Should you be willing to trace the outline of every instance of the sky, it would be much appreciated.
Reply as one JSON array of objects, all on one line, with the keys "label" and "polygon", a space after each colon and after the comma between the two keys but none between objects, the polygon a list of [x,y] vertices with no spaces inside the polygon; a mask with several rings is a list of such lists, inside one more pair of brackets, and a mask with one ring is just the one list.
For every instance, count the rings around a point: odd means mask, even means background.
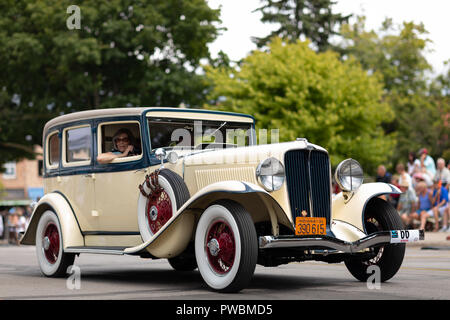
[{"label": "sky", "polygon": [[[367,28],[378,30],[383,20],[387,17],[391,17],[396,25],[406,21],[422,22],[429,33],[428,38],[433,41],[428,47],[429,51],[425,54],[429,62],[433,67],[435,73],[441,73],[449,67],[444,67],[444,61],[450,60],[450,16],[450,0],[338,0],[333,10],[336,13],[360,15],[364,14],[367,18],[366,22]],[[233,60],[240,60],[256,47],[251,40],[252,35],[259,37],[268,35],[271,31],[276,29],[276,25],[264,24],[260,21],[261,13],[253,11],[260,6],[260,0],[207,0],[211,8],[222,6],[221,15],[222,27],[228,28],[209,46],[213,58],[221,49]]]}]

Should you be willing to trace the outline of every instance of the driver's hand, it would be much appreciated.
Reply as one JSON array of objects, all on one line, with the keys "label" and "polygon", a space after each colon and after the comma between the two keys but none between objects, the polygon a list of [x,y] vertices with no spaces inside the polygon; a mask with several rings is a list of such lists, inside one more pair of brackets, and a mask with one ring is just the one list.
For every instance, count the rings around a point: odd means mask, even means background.
[{"label": "driver's hand", "polygon": [[125,151],[124,150],[124,155],[126,156],[131,152],[132,152],[134,148],[133,145],[128,145]]}]

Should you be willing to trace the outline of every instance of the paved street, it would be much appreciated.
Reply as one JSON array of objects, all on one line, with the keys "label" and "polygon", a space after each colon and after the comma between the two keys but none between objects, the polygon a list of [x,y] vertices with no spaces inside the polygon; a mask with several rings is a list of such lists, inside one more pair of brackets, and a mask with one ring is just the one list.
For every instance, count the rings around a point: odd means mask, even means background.
[{"label": "paved street", "polygon": [[211,292],[202,281],[199,271],[184,273],[175,272],[165,260],[150,260],[127,256],[118,256],[83,254],[74,263],[81,268],[81,289],[67,289],[67,279],[46,278],[40,274],[33,246],[0,246],[0,299],[178,299],[256,299],[300,299],[450,299],[450,250],[423,250],[418,246],[409,246],[402,268],[396,276],[388,282],[380,284],[382,288],[369,290],[366,284],[357,281],[352,277],[343,264],[329,264],[317,262],[294,263],[274,268],[257,267],[251,286],[238,294],[219,294]]}]

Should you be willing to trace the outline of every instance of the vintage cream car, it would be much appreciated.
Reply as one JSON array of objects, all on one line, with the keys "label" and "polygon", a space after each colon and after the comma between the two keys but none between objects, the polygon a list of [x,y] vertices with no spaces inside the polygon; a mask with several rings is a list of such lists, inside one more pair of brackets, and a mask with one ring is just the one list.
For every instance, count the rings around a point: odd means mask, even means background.
[{"label": "vintage cream car", "polygon": [[402,264],[406,242],[424,239],[423,230],[405,230],[396,210],[378,196],[401,193],[394,185],[380,183],[363,183],[363,172],[357,161],[350,159],[343,161],[336,169],[335,178],[343,192],[333,197],[331,191],[332,176],[329,156],[326,150],[302,138],[286,143],[257,145],[254,118],[249,115],[205,110],[170,108],[120,108],[78,112],[57,117],[46,124],[43,132],[45,196],[35,206],[30,224],[21,241],[24,245],[35,245],[40,269],[45,276],[64,276],[77,255],[84,253],[134,255],[146,258],[166,258],[175,270],[190,271],[197,269],[210,289],[225,292],[237,292],[249,284],[256,265],[275,266],[295,261],[315,260],[332,263],[343,262],[357,279],[364,281],[371,275],[366,272],[369,266],[378,265],[382,282],[394,276]]}]

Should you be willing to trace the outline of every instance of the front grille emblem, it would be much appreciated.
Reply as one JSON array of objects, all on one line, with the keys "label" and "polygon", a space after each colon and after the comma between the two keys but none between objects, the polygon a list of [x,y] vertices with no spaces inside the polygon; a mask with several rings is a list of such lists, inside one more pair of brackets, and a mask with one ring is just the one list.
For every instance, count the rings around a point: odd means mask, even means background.
[{"label": "front grille emblem", "polygon": [[304,218],[305,216],[306,218],[307,214],[306,210],[302,210],[301,213]]}]

